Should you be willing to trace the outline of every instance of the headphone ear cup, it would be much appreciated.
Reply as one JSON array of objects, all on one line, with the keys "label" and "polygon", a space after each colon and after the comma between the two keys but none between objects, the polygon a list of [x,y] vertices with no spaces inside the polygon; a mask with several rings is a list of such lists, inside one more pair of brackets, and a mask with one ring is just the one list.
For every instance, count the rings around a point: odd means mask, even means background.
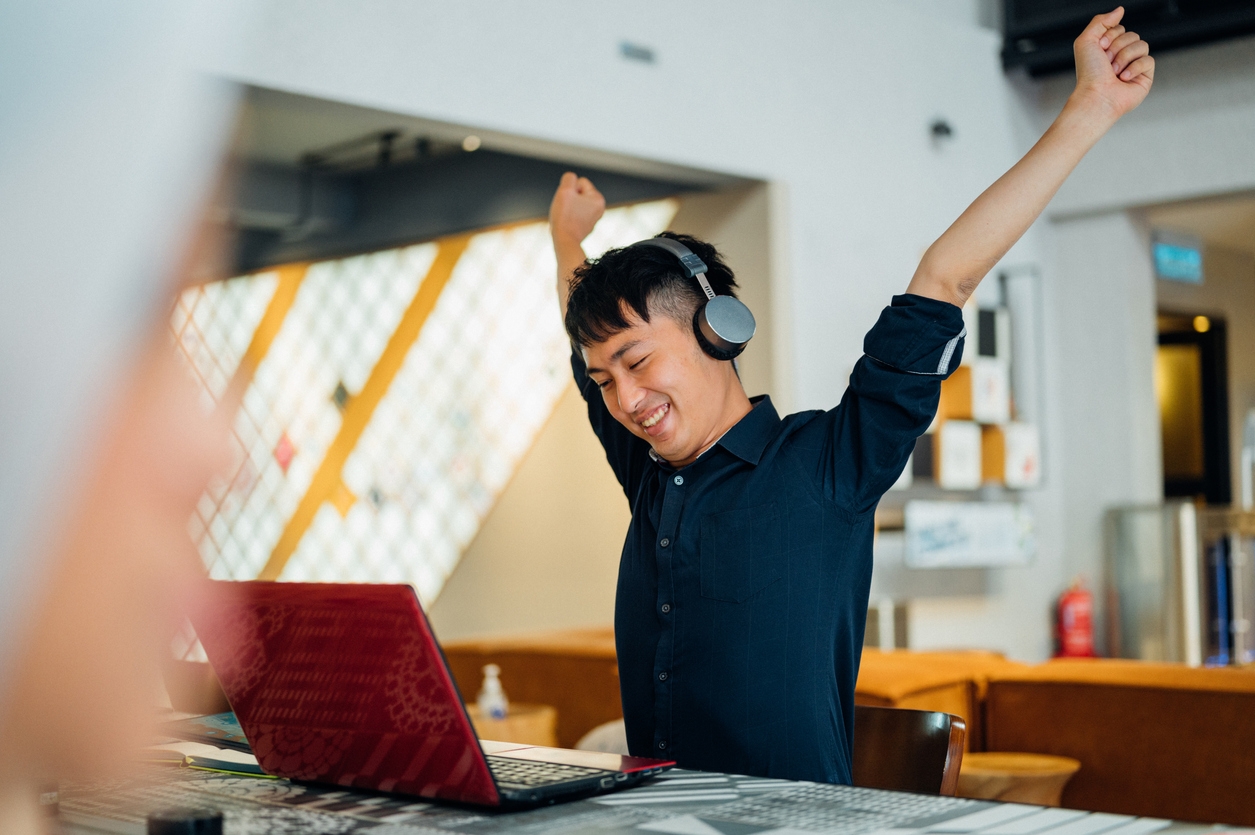
[{"label": "headphone ear cup", "polygon": [[743,352],[746,343],[727,349],[721,348],[715,345],[706,337],[701,326],[701,318],[706,305],[702,305],[695,311],[692,323],[694,334],[699,345],[706,354],[717,360],[724,361],[730,361],[736,358]]}]

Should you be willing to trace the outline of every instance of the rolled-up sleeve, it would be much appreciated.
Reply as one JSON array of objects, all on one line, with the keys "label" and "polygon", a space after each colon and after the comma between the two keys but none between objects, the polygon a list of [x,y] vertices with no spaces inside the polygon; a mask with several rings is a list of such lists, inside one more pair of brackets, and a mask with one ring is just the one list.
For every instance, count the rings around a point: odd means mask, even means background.
[{"label": "rolled-up sleeve", "polygon": [[827,448],[821,458],[821,479],[831,498],[855,514],[873,510],[882,495],[899,477],[913,449],[916,439],[927,430],[937,410],[941,381],[948,377],[961,361],[965,333],[961,309],[949,303],[914,295],[896,295],[864,339],[864,355],[856,364],[841,403],[817,422]]},{"label": "rolled-up sleeve", "polygon": [[874,327],[869,331],[864,340],[864,355],[881,364],[905,373],[945,378],[960,363],[965,334],[961,309],[949,303],[914,295],[893,296],[891,306],[885,308]]}]

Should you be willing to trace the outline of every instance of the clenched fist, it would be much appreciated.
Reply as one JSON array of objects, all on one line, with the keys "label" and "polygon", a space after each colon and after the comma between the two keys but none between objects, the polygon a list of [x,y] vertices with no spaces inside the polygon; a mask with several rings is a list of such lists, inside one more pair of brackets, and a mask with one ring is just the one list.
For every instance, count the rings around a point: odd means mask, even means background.
[{"label": "clenched fist", "polygon": [[588,235],[605,212],[605,199],[588,179],[567,171],[563,176],[552,200],[549,215],[551,234],[556,244],[580,244]]},{"label": "clenched fist", "polygon": [[1074,43],[1077,83],[1075,95],[1109,109],[1112,116],[1118,118],[1137,107],[1147,95],[1153,82],[1155,63],[1149,52],[1149,46],[1138,34],[1126,31],[1120,23],[1125,13],[1122,6],[1094,18]]}]

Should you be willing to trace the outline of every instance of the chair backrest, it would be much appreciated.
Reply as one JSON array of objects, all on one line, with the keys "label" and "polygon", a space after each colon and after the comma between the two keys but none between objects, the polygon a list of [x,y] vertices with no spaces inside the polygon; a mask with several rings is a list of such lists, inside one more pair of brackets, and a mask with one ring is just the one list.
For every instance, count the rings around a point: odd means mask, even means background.
[{"label": "chair backrest", "polygon": [[855,705],[853,748],[853,780],[855,786],[953,796],[956,792],[966,730],[963,718],[948,713],[885,707]]}]

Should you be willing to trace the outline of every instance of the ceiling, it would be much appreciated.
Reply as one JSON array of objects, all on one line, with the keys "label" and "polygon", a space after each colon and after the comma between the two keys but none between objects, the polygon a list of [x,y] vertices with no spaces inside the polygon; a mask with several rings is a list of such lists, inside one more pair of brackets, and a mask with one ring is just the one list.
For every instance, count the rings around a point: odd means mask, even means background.
[{"label": "ceiling", "polygon": [[1144,210],[1144,215],[1153,228],[1187,232],[1199,237],[1208,245],[1255,254],[1255,192],[1238,195],[1157,206]]},{"label": "ceiling", "polygon": [[274,264],[337,257],[418,242],[462,231],[545,217],[555,186],[564,171],[574,170],[593,179],[611,205],[736,185],[745,181],[729,175],[395,113],[274,90],[248,87],[239,130],[233,147],[237,176],[228,215],[236,231],[235,272],[246,273]]},{"label": "ceiling", "polygon": [[247,87],[239,134],[233,150],[237,156],[248,162],[297,167],[305,154],[383,131],[397,131],[401,158],[419,137],[428,140],[436,153],[459,150],[467,136],[475,135],[485,150],[560,163],[617,172],[626,175],[685,183],[708,189],[743,184],[745,180],[737,176],[530,137],[444,122],[265,88]]}]

